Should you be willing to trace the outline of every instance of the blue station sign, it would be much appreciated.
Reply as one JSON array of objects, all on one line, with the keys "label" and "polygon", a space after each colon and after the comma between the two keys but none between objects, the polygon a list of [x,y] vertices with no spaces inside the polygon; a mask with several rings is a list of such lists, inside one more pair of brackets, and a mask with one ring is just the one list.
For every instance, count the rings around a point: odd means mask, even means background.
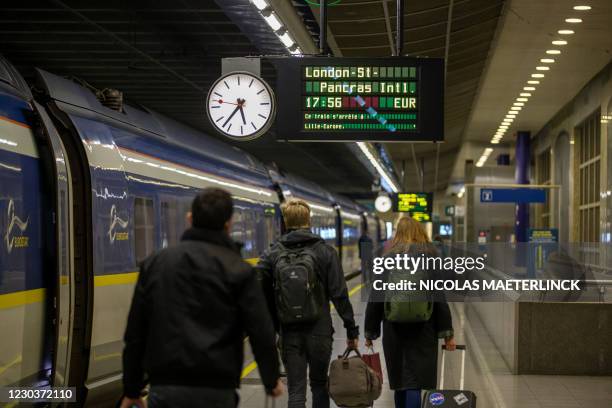
[{"label": "blue station sign", "polygon": [[480,202],[485,203],[546,203],[546,193],[545,189],[533,188],[482,188],[480,194]]}]

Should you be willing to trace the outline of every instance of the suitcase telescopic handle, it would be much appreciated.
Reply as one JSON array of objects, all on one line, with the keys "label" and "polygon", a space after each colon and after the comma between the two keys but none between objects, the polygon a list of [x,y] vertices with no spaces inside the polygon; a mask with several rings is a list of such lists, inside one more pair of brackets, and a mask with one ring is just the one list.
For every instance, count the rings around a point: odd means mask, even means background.
[{"label": "suitcase telescopic handle", "polygon": [[[456,349],[462,351],[462,358],[460,380],[460,384],[459,389],[462,390],[464,389],[465,364],[466,350],[466,345],[460,344],[461,345],[456,345]],[[444,381],[445,365],[446,345],[442,345],[441,369],[440,378],[440,383],[439,388],[440,390],[444,389]]]}]

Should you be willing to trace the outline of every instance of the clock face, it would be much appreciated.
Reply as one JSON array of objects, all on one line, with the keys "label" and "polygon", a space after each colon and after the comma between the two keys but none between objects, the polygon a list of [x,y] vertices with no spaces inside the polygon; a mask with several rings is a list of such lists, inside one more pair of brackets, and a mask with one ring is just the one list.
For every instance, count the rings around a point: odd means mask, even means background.
[{"label": "clock face", "polygon": [[218,131],[226,136],[240,140],[248,140],[258,137],[267,131],[273,122],[275,111],[275,103],[273,91],[261,78],[246,72],[233,72],[222,77],[215,82],[209,92],[207,100],[207,111],[210,121]]},{"label": "clock face", "polygon": [[383,213],[388,211],[391,209],[392,205],[392,201],[389,196],[383,195],[381,195],[376,198],[375,202],[375,206],[376,210]]}]

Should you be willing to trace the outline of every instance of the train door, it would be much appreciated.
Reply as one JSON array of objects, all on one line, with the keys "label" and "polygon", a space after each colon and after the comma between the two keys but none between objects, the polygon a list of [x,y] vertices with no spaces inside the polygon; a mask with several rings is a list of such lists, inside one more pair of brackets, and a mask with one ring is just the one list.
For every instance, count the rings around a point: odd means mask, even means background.
[{"label": "train door", "polygon": [[71,177],[65,148],[52,122],[42,106],[34,102],[38,121],[36,128],[36,134],[42,156],[42,160],[45,164],[47,177],[46,181],[50,204],[51,216],[48,223],[51,227],[48,236],[48,241],[54,244],[48,246],[49,257],[55,261],[55,272],[48,282],[49,292],[49,306],[47,316],[47,350],[53,350],[49,354],[52,370],[51,383],[57,387],[67,385],[70,363],[70,346],[73,318],[72,309],[74,296],[72,259],[71,222],[72,217],[70,204],[71,198]]}]

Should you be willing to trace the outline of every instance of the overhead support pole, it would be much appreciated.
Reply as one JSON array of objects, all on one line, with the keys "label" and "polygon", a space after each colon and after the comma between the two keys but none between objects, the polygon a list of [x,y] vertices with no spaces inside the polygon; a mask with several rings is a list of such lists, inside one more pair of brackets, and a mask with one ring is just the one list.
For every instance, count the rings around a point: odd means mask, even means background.
[{"label": "overhead support pole", "polygon": [[320,0],[320,19],[319,23],[320,27],[319,44],[319,53],[323,55],[328,54],[327,35],[327,16],[328,0]]},{"label": "overhead support pole", "polygon": [[396,55],[401,57],[403,50],[403,44],[404,40],[403,36],[404,32],[404,0],[396,0]]}]

